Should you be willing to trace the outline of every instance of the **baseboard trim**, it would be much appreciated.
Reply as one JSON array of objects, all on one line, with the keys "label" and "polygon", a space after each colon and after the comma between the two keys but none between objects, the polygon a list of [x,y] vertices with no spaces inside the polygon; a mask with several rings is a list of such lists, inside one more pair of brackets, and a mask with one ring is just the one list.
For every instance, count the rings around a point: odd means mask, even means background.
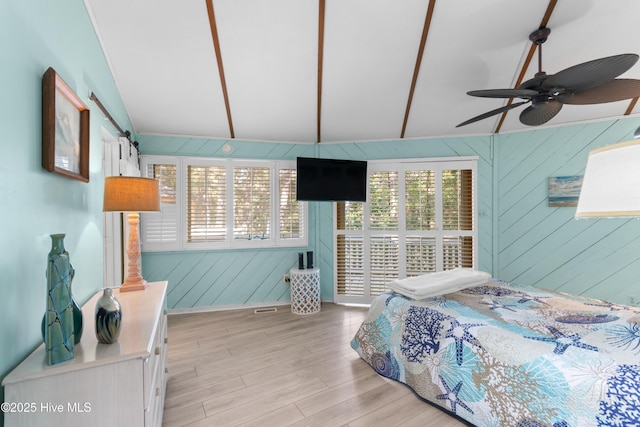
[{"label": "baseboard trim", "polygon": [[247,309],[253,309],[276,306],[289,306],[291,301],[279,301],[277,302],[251,303],[247,304],[222,305],[218,306],[205,306],[199,307],[177,308],[171,308],[167,309],[167,315],[178,314],[185,314],[200,313],[220,311],[240,310]]}]

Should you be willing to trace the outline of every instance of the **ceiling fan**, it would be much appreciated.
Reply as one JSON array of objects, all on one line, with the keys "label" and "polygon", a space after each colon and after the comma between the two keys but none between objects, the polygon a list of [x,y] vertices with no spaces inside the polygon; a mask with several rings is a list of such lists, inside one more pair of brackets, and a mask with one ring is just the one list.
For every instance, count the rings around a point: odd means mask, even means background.
[{"label": "ceiling fan", "polygon": [[520,115],[519,119],[524,125],[535,126],[541,125],[552,119],[561,109],[564,104],[586,105],[613,102],[640,96],[640,79],[617,79],[615,78],[631,68],[638,60],[639,56],[635,54],[622,54],[593,60],[570,67],[555,74],[546,74],[542,69],[542,46],[550,33],[550,28],[543,27],[530,34],[529,38],[538,48],[538,71],[532,79],[524,82],[515,89],[491,89],[470,91],[466,93],[472,96],[494,98],[518,98],[526,100],[512,103],[472,118],[456,126],[460,127],[504,112],[524,104],[531,103]]}]

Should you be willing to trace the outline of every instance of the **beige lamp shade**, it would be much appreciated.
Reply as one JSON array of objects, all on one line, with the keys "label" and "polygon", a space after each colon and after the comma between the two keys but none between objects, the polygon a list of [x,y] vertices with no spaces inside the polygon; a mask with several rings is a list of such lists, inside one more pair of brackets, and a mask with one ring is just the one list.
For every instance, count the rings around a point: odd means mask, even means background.
[{"label": "beige lamp shade", "polygon": [[128,258],[128,272],[124,282],[120,288],[120,292],[144,290],[146,286],[146,281],[141,274],[139,231],[139,212],[160,211],[159,182],[150,178],[119,176],[105,177],[103,212],[128,212],[129,233],[127,254]]},{"label": "beige lamp shade", "polygon": [[590,152],[588,159],[575,217],[580,218],[619,217],[640,216],[640,140],[634,140],[600,148]]},{"label": "beige lamp shade", "polygon": [[160,211],[160,206],[159,186],[157,180],[149,178],[121,176],[105,177],[104,196],[103,211],[108,212],[114,211],[118,212],[139,212]]}]

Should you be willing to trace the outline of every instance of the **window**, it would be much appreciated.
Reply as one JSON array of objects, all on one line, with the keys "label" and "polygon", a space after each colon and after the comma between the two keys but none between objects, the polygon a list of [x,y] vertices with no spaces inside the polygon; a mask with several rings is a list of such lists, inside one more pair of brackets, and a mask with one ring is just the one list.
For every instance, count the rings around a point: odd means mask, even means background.
[{"label": "window", "polygon": [[475,267],[477,241],[475,197],[477,160],[473,158],[442,160],[370,161],[368,167],[367,203],[345,202],[335,203],[334,253],[335,257],[335,302],[369,303],[373,297],[385,291],[387,283],[395,279],[461,267]]},{"label": "window", "polygon": [[270,169],[266,167],[234,167],[234,194],[233,198],[234,208],[234,239],[269,239],[271,235],[271,214],[271,186]]},{"label": "window", "polygon": [[296,201],[296,178],[295,161],[283,161],[189,158],[154,156],[143,156],[143,174],[159,180],[161,196],[161,212],[142,213],[141,220],[142,247],[146,251],[166,251],[208,249],[301,246],[307,246],[307,226],[306,203]]},{"label": "window", "polygon": [[295,169],[279,169],[279,192],[278,197],[280,239],[298,239],[304,232],[302,217],[303,211],[301,203],[296,200],[296,184],[297,178]]},{"label": "window", "polygon": [[162,163],[153,164],[149,164],[144,167],[142,171],[143,176],[151,177],[159,181],[161,212],[150,214],[142,213],[142,218],[141,237],[145,247],[159,248],[166,247],[176,247],[178,240],[178,230],[177,225],[179,221],[179,217],[177,183],[177,161],[164,159]]},{"label": "window", "polygon": [[226,167],[222,165],[212,165],[206,166],[187,165],[187,189],[186,193],[187,199],[186,208],[186,242],[191,243],[224,242],[226,238]]}]

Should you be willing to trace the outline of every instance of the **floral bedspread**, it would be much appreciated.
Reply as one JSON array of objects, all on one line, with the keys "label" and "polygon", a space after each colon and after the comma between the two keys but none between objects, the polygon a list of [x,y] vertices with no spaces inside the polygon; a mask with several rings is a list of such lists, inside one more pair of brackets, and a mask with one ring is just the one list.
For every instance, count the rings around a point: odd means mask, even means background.
[{"label": "floral bedspread", "polygon": [[640,309],[493,280],[484,285],[441,296],[416,301],[395,293],[382,294],[375,299],[364,322],[351,342],[352,348],[381,375],[407,384],[421,397],[477,426],[640,426]]}]

